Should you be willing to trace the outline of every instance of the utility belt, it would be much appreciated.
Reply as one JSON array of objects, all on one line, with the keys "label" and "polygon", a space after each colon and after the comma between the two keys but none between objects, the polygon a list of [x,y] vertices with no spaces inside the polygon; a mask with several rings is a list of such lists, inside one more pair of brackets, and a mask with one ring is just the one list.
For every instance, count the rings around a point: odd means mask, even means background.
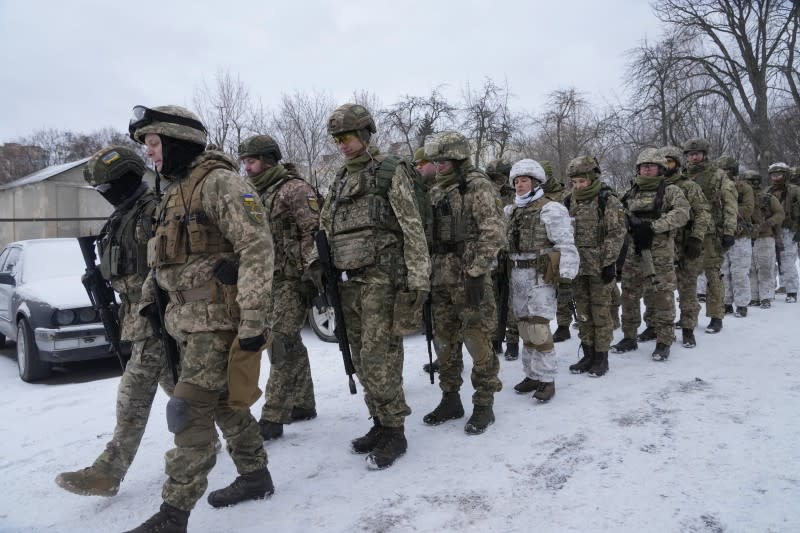
[{"label": "utility belt", "polygon": [[464,253],[465,249],[465,244],[464,240],[459,242],[437,242],[432,244],[431,249],[431,254],[442,254],[455,253],[460,255]]},{"label": "utility belt", "polygon": [[512,260],[510,261],[512,268],[523,269],[529,269],[536,268],[540,265],[540,261],[537,257],[536,259]]},{"label": "utility belt", "polygon": [[211,282],[203,287],[199,287],[185,290],[173,291],[168,292],[171,303],[178,304],[184,304],[199,301],[207,301],[211,303],[222,301],[222,296],[215,282]]}]

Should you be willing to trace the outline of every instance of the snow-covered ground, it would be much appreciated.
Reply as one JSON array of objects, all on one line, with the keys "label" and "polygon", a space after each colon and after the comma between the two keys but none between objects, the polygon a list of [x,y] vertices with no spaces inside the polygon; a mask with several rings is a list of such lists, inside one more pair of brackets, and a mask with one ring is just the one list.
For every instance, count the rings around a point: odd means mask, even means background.
[{"label": "snow-covered ground", "polygon": [[[336,344],[323,344],[308,330],[303,334],[311,355],[319,418],[287,426],[284,437],[267,445],[270,469],[277,488],[273,498],[218,510],[201,500],[190,518],[190,532],[413,531],[537,532],[594,531],[800,532],[800,305],[784,303],[781,295],[770,310],[751,309],[749,318],[725,318],[723,331],[716,336],[697,331],[698,347],[690,351],[674,344],[668,363],[651,362],[652,343],[642,344],[637,352],[610,356],[611,373],[599,379],[570,374],[566,367],[577,359],[578,336],[557,346],[560,365],[555,399],[540,405],[526,395],[515,395],[512,386],[522,378],[520,362],[501,361],[502,390],[495,398],[496,423],[481,437],[463,433],[464,419],[428,428],[421,418],[437,404],[440,394],[420,368],[428,358],[422,336],[406,338],[405,387],[413,413],[407,420],[408,453],[387,471],[367,471],[363,457],[349,453],[349,441],[371,427],[361,395],[350,396]],[[0,433],[4,447],[0,465],[0,532],[113,532],[134,528],[158,509],[164,473],[163,453],[172,446],[163,414],[167,397],[160,391],[140,451],[116,498],[77,497],[58,488],[53,481],[58,472],[87,467],[102,449],[113,428],[118,373],[81,370],[48,383],[33,385],[18,380],[12,347],[0,351]],[[211,490],[226,485],[237,475],[229,457],[223,451],[208,479]],[[471,392],[468,355],[462,397],[468,405]],[[269,367],[264,357],[262,384]]]}]

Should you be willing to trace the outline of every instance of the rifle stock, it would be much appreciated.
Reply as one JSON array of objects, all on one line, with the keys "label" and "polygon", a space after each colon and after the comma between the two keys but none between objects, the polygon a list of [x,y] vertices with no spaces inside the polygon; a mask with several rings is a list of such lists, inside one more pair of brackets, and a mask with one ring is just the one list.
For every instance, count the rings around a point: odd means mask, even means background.
[{"label": "rifle stock", "polygon": [[428,370],[431,384],[435,384],[432,347],[433,335],[432,312],[432,297],[430,292],[423,307],[423,319],[425,330],[425,335],[429,360]]}]

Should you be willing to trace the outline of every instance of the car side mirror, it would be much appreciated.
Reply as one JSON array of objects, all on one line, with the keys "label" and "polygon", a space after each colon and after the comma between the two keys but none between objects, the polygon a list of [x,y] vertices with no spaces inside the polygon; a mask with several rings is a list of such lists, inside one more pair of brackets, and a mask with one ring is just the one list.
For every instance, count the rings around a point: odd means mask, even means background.
[{"label": "car side mirror", "polygon": [[9,272],[0,272],[0,284],[7,285],[15,286],[16,284],[14,276]]}]

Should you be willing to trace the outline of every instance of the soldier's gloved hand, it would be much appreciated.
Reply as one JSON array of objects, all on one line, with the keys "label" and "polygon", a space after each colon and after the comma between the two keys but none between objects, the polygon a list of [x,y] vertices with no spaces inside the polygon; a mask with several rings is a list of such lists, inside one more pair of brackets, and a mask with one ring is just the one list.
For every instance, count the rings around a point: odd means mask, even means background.
[{"label": "soldier's gloved hand", "polygon": [[695,259],[699,258],[702,254],[703,250],[703,241],[696,237],[689,237],[684,244],[684,255],[689,259]]},{"label": "soldier's gloved hand", "polygon": [[560,278],[557,288],[557,300],[559,305],[568,305],[572,299],[573,295],[572,288],[572,280],[565,278]]},{"label": "soldier's gloved hand", "polygon": [[239,341],[240,348],[244,351],[248,351],[252,352],[257,351],[261,348],[265,346],[266,342],[265,334],[263,333],[255,337],[244,338],[240,338]]},{"label": "soldier's gloved hand", "polygon": [[723,250],[727,250],[732,247],[735,243],[735,239],[733,236],[729,235],[723,235],[721,238],[721,243]]},{"label": "soldier's gloved hand", "polygon": [[312,262],[303,274],[302,279],[309,281],[314,285],[320,294],[324,293],[325,288],[323,268],[318,260]]},{"label": "soldier's gloved hand", "polygon": [[139,310],[140,316],[146,318],[151,327],[156,331],[160,331],[161,325],[158,309],[155,303],[150,303],[144,307]]},{"label": "soldier's gloved hand", "polygon": [[466,277],[465,286],[466,302],[468,306],[475,307],[479,306],[482,300],[484,289],[484,275],[480,275],[475,277],[469,276]]},{"label": "soldier's gloved hand", "polygon": [[602,268],[601,273],[601,279],[603,283],[607,284],[614,280],[616,275],[616,263],[612,263]]},{"label": "soldier's gloved hand", "polygon": [[632,228],[632,236],[636,249],[640,251],[651,248],[654,235],[650,221],[643,221]]}]

